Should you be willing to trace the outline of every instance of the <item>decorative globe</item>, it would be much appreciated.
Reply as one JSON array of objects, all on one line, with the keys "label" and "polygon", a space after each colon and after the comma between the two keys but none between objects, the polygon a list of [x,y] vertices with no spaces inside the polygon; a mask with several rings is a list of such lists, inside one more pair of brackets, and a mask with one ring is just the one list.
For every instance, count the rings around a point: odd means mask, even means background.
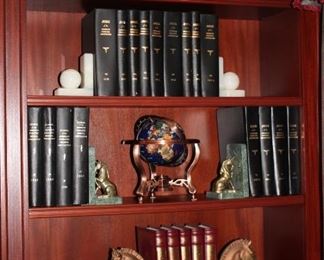
[{"label": "decorative globe", "polygon": [[184,131],[179,124],[172,120],[157,116],[143,116],[136,121],[135,128],[135,136],[137,141],[150,141],[140,145],[140,155],[143,160],[151,164],[159,166],[176,166],[182,164],[186,159],[188,152],[186,144],[184,143],[185,139]]}]

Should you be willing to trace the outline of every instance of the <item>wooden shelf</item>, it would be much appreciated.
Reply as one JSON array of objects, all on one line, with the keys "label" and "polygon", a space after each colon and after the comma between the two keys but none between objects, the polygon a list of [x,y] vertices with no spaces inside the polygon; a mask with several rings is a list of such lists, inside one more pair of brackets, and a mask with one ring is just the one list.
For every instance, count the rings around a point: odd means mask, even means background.
[{"label": "wooden shelf", "polygon": [[235,106],[258,106],[262,105],[267,106],[274,105],[278,106],[283,105],[302,105],[302,99],[297,97],[103,97],[99,96],[91,97],[74,97],[52,96],[41,96],[33,95],[27,97],[27,102],[29,106],[79,106],[102,107],[212,107]]},{"label": "wooden shelf", "polygon": [[237,199],[227,200],[216,200],[206,199],[203,194],[199,194],[197,201],[191,201],[188,196],[169,196],[165,198],[159,198],[154,202],[146,201],[140,205],[134,198],[123,198],[123,204],[105,205],[90,205],[69,207],[37,208],[29,209],[29,218],[33,219],[44,218],[72,217],[89,216],[117,215],[136,214],[160,213],[173,212],[183,212],[207,210],[236,209],[255,207],[273,207],[280,206],[303,205],[304,201],[304,197],[302,195],[294,196],[270,197]]}]

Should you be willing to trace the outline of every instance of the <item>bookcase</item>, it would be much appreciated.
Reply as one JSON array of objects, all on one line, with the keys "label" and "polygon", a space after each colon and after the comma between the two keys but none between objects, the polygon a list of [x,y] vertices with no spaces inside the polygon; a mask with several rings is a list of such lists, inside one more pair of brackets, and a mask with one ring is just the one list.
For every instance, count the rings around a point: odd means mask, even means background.
[{"label": "bookcase", "polygon": [[[125,247],[136,248],[135,225],[150,225],[192,223],[201,222],[215,226],[218,230],[217,242],[220,250],[228,241],[241,237],[251,239],[258,259],[320,259],[321,237],[319,171],[319,89],[319,13],[292,9],[290,0],[144,0],[96,1],[70,0],[0,0],[0,38],[0,153],[1,259],[107,259],[110,247]],[[240,88],[246,90],[246,97],[235,98],[205,97],[53,97],[52,92],[58,85],[58,73],[66,68],[78,68],[78,58],[81,53],[81,18],[94,7],[109,8],[139,8],[169,10],[189,10],[212,11],[219,16],[219,50],[225,61],[225,71],[236,71],[241,78]],[[215,178],[219,159],[216,116],[217,108],[233,106],[253,106],[257,105],[292,105],[300,107],[302,120],[302,195],[291,196],[251,198],[230,200],[205,200],[203,193],[209,189],[211,181]],[[27,131],[27,106],[90,106],[90,144],[96,147],[97,156],[109,165],[110,175],[124,200],[122,205],[37,208],[29,209],[28,201]],[[154,114],[171,118],[180,123],[185,130],[187,137],[200,139],[202,156],[192,174],[192,179],[199,193],[198,200],[193,202],[186,199],[183,190],[176,191],[172,196],[161,197],[156,203],[137,204],[133,194],[136,183],[136,175],[129,158],[129,147],[120,144],[122,139],[133,139],[133,124],[141,115]]]}]

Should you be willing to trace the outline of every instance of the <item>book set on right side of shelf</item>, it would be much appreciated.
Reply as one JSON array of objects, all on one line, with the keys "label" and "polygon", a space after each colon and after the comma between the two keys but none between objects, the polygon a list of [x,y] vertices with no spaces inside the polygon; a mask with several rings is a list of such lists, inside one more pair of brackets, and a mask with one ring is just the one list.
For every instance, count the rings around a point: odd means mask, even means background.
[{"label": "book set on right side of shelf", "polygon": [[250,195],[254,197],[265,196],[270,196],[293,195],[301,193],[300,160],[300,133],[299,108],[296,106],[249,106],[245,107],[222,108],[218,112],[218,122],[221,156],[224,161],[224,147],[229,143],[242,143],[246,144],[247,158],[247,163]]},{"label": "book set on right side of shelf", "polygon": [[[276,195],[292,195],[301,193],[300,180],[300,135],[299,112],[299,108],[291,106],[274,106],[270,107],[264,106],[259,107],[245,107],[247,134],[247,142],[249,153],[249,158],[248,162],[251,180],[250,187],[254,187],[252,195],[256,196],[261,195],[269,196]],[[253,153],[257,150],[255,146],[257,141],[253,128],[255,127],[254,119],[250,120],[252,118],[258,118],[259,136],[259,153],[260,159],[255,160]],[[260,166],[262,185],[258,182],[259,177],[257,173]],[[260,194],[261,187],[257,186],[263,186],[263,193]]]},{"label": "book set on right side of shelf", "polygon": [[82,52],[94,54],[94,94],[100,96],[219,96],[218,21],[216,14],[207,14],[196,11],[180,12],[154,10],[118,9],[94,9],[82,19]]}]

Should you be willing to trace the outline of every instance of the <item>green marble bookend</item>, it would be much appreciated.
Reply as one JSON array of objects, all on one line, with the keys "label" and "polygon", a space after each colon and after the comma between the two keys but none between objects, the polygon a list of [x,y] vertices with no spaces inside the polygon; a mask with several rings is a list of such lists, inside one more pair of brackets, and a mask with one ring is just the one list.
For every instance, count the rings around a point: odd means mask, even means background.
[{"label": "green marble bookend", "polygon": [[[231,199],[249,197],[248,169],[247,166],[247,153],[245,144],[226,144],[226,158],[230,160],[231,167],[231,178],[226,178],[225,173],[224,177],[219,176],[213,181],[212,186],[212,191],[208,191],[205,196],[210,199]],[[224,172],[223,170],[225,161],[224,160],[220,174]]]},{"label": "green marble bookend", "polygon": [[[98,179],[96,181],[96,166],[98,162],[96,161],[95,152],[95,148],[93,147],[89,147],[89,204],[95,205],[102,204],[102,205],[107,204],[121,204],[122,202],[122,198],[116,195],[112,196],[111,194],[107,195],[98,195],[97,193],[96,186],[96,182]],[[116,193],[117,193],[117,191],[115,186],[111,186]],[[106,169],[106,172],[109,178],[109,176],[108,171]],[[109,183],[109,185],[114,185],[111,183]],[[106,179],[107,182],[110,179]]]}]

